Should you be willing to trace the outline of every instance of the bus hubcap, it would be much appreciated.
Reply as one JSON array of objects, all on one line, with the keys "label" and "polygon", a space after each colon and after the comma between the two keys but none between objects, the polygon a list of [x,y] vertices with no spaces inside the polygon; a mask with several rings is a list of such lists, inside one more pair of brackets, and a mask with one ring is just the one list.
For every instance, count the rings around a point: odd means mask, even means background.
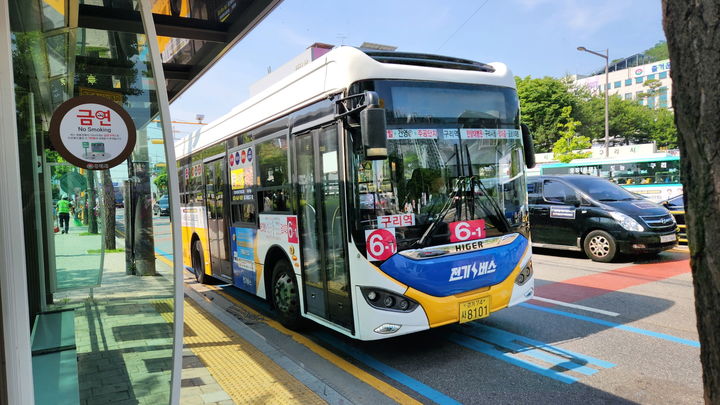
[{"label": "bus hubcap", "polygon": [[289,313],[292,306],[296,299],[296,291],[291,279],[287,274],[283,274],[276,280],[274,291],[276,307],[283,313]]},{"label": "bus hubcap", "polygon": [[591,239],[589,243],[590,251],[597,257],[603,257],[609,254],[610,245],[608,240],[602,236],[596,236]]}]

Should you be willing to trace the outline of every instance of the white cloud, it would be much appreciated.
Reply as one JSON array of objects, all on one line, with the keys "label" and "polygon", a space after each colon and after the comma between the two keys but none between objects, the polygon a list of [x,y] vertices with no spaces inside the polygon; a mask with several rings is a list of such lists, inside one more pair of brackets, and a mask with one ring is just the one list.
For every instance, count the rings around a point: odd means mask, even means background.
[{"label": "white cloud", "polygon": [[[632,5],[626,0],[610,0],[602,1],[580,0],[516,0],[517,4],[521,6],[525,12],[532,12],[539,15],[547,15],[546,23],[551,19],[553,24],[564,26],[574,31],[588,34],[596,31],[611,23],[624,17],[624,13]],[[537,8],[545,9],[538,13]]]}]

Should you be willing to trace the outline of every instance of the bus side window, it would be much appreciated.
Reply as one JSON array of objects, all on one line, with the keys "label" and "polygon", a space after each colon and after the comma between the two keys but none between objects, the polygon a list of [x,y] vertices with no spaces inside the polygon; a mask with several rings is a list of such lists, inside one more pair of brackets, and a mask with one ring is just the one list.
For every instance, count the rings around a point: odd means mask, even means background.
[{"label": "bus side window", "polygon": [[289,167],[287,138],[285,134],[257,144],[256,148],[257,154],[259,184],[257,190],[258,207],[260,212],[279,212],[290,211],[289,202],[289,194],[288,167]]}]

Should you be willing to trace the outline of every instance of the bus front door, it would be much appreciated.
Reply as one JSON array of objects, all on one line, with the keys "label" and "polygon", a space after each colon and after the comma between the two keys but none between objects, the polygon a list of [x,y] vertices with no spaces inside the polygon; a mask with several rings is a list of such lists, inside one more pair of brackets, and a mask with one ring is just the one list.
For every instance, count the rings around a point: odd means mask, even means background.
[{"label": "bus front door", "polygon": [[337,127],[333,125],[295,137],[296,161],[296,177],[299,188],[299,217],[305,310],[349,330],[353,331],[353,319],[349,285],[349,270],[347,266],[347,244],[340,183]]},{"label": "bus front door", "polygon": [[224,210],[225,206],[224,201],[224,191],[226,187],[225,174],[225,159],[222,158],[204,163],[204,168],[206,191],[206,203],[208,223],[208,234],[211,266],[213,275],[221,278],[232,283],[232,270],[230,262],[228,260],[228,244],[226,238],[226,222]]}]

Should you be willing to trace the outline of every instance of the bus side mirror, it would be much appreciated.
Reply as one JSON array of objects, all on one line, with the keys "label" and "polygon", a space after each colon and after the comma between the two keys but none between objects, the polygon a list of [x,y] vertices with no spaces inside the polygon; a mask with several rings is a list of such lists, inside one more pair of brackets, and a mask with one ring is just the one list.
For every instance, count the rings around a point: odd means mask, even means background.
[{"label": "bus side mirror", "polygon": [[521,124],[523,145],[524,151],[524,155],[527,168],[532,168],[536,165],[534,145],[528,126],[525,124]]},{"label": "bus side mirror", "polygon": [[387,159],[387,142],[386,125],[385,110],[374,105],[370,105],[361,111],[360,114],[361,139],[365,150],[366,159],[371,160],[382,160]]}]

